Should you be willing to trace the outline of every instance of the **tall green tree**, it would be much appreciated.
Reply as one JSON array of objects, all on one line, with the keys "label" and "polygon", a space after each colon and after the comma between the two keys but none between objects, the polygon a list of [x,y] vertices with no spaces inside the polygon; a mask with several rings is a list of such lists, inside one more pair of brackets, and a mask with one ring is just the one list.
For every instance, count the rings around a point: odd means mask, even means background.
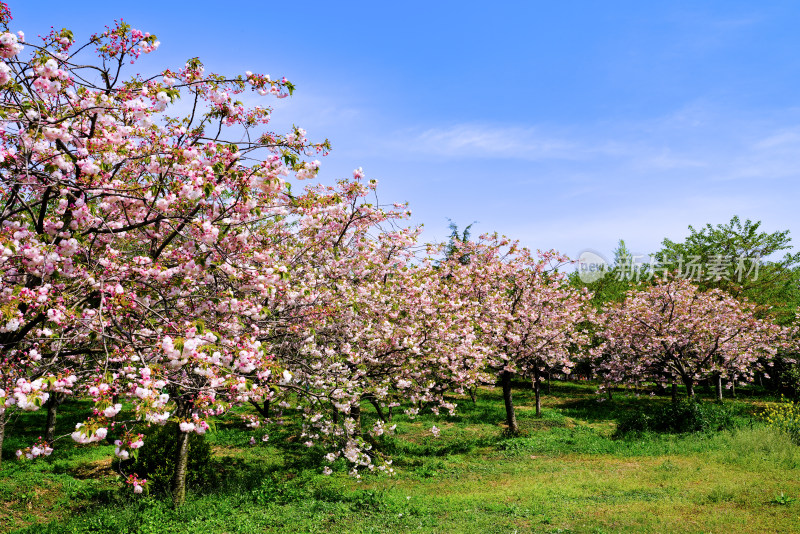
[{"label": "tall green tree", "polygon": [[708,225],[698,230],[689,225],[690,234],[683,243],[665,239],[662,243],[662,248],[655,256],[662,265],[679,269],[702,290],[721,289],[739,299],[745,299],[758,305],[762,316],[771,316],[778,324],[788,324],[794,321],[800,301],[800,252],[792,253],[791,237],[788,230],[769,233],[760,230],[761,222],[743,221],[736,215],[726,224]]},{"label": "tall green tree", "polygon": [[464,249],[460,246],[470,241],[471,235],[471,228],[477,222],[474,222],[465,227],[462,232],[459,233],[459,229],[457,224],[448,218],[450,228],[451,232],[448,243],[445,249],[445,259],[450,260],[456,254],[460,254],[457,260],[461,265],[465,265],[469,264],[469,254],[462,251]]}]

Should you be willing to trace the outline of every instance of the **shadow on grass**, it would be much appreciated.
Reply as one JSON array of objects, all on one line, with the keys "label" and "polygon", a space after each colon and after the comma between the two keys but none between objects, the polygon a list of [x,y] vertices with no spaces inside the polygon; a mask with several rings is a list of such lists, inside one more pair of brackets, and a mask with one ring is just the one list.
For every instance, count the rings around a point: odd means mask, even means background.
[{"label": "shadow on grass", "polygon": [[647,398],[623,397],[609,401],[602,397],[596,397],[572,400],[559,405],[559,410],[564,416],[592,423],[611,421],[617,422],[623,417],[632,412],[651,410],[654,405],[660,405],[671,402],[667,399],[655,398]]},{"label": "shadow on grass", "polygon": [[[9,420],[6,425],[2,456],[4,461],[15,459],[15,451],[30,446],[40,437],[44,435],[46,419],[46,409],[41,409],[35,412],[16,412]],[[86,401],[66,401],[59,408],[56,420],[56,434],[58,444],[66,443],[73,444],[68,435],[73,432],[77,423],[84,422],[91,412],[92,402]],[[64,458],[70,455],[72,447],[58,447],[54,447],[53,458]]]}]

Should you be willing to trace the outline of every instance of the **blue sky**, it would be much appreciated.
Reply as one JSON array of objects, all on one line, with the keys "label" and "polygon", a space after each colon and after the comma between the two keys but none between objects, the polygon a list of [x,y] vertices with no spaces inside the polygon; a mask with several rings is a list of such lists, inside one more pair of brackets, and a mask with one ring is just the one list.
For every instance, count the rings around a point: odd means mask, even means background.
[{"label": "blue sky", "polygon": [[634,253],[653,253],[665,236],[678,241],[688,234],[687,226],[727,222],[733,215],[762,221],[765,231],[789,229],[800,244],[797,203],[800,191],[800,32],[800,4],[793,2],[397,2],[115,2],[11,1],[13,28],[25,31],[29,39],[53,26],[73,29],[79,41],[120,17],[139,29],[157,34],[162,47],[138,67],[147,74],[198,55],[213,72],[236,74],[249,70],[287,77],[299,87],[294,97],[275,103],[274,128],[281,131],[294,123],[305,128],[313,139],[329,138],[334,150],[323,162],[321,181],[330,183],[360,167],[378,182],[382,202],[408,201],[427,241],[446,239],[448,217],[462,226],[477,220],[474,232],[499,231],[533,248],[555,248],[574,257],[588,247],[609,256],[622,237]]}]

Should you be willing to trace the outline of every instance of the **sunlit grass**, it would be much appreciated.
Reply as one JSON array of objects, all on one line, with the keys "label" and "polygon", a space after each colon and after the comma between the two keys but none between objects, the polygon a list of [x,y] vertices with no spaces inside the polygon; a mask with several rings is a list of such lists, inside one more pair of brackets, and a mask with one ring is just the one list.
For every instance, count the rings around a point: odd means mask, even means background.
[{"label": "sunlit grass", "polygon": [[[109,447],[87,447],[64,443],[45,461],[17,463],[7,455],[36,433],[42,414],[28,414],[15,424],[0,477],[1,528],[5,531],[40,532],[640,532],[800,532],[800,449],[787,435],[755,418],[765,401],[762,397],[726,401],[733,406],[737,425],[733,430],[678,435],[648,433],[615,438],[616,421],[624,414],[669,402],[666,398],[617,391],[613,401],[600,401],[591,385],[575,383],[555,384],[543,400],[543,414],[538,419],[531,408],[533,394],[521,382],[515,393],[522,435],[511,438],[504,433],[504,411],[499,390],[482,389],[475,405],[468,397],[458,398],[459,412],[456,417],[435,417],[428,413],[413,420],[396,415],[397,433],[380,440],[380,448],[394,458],[395,477],[365,475],[361,482],[348,477],[342,464],[330,478],[320,474],[320,451],[310,452],[292,439],[293,425],[270,430],[270,441],[249,445],[251,433],[235,420],[220,424],[210,438],[216,459],[213,468],[221,471],[221,485],[203,494],[194,493],[179,511],[153,497],[135,498],[121,490],[108,461]],[[75,424],[84,405],[65,405],[59,432]],[[434,423],[442,430],[438,439],[429,430]],[[365,408],[365,427],[374,415]]]}]

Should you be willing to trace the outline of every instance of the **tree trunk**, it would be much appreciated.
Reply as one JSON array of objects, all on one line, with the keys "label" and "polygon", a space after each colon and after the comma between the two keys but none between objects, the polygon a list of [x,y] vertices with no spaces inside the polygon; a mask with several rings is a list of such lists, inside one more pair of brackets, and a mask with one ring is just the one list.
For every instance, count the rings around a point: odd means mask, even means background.
[{"label": "tree trunk", "polygon": [[382,422],[386,423],[387,419],[377,398],[369,396],[365,398],[372,404],[375,409],[378,416]]},{"label": "tree trunk", "polygon": [[671,394],[673,404],[678,402],[678,388],[677,384],[674,380],[671,385]]},{"label": "tree trunk", "polygon": [[186,479],[188,462],[189,442],[189,433],[180,431],[180,427],[176,427],[178,434],[177,438],[178,442],[177,454],[174,475],[172,484],[173,500],[173,505],[177,508],[184,504],[186,497]]},{"label": "tree trunk", "polygon": [[350,414],[354,421],[355,425],[355,435],[360,437],[361,433],[361,408],[359,404],[357,404],[351,407]]},{"label": "tree trunk", "polygon": [[2,456],[4,436],[6,423],[6,412],[0,412],[0,470],[2,465]]},{"label": "tree trunk", "polygon": [[735,400],[736,396],[736,391],[735,380],[731,380],[731,390],[732,396]]},{"label": "tree trunk", "polygon": [[44,435],[44,439],[47,443],[52,444],[55,438],[56,424],[57,413],[59,407],[64,401],[66,397],[65,395],[57,393],[53,393],[49,398],[46,404],[47,408],[47,416]]},{"label": "tree trunk", "polygon": [[258,402],[251,400],[250,402],[259,414],[263,417],[269,419],[270,415],[270,399],[265,399],[262,406]]},{"label": "tree trunk", "polygon": [[715,380],[716,386],[716,394],[717,400],[721,402],[723,399],[722,377],[721,375],[717,375]]},{"label": "tree trunk", "polygon": [[476,392],[477,388],[475,387],[470,387],[472,388],[468,388],[468,392],[473,404],[477,404]]},{"label": "tree trunk", "polygon": [[547,393],[548,395],[551,394],[551,373],[548,369],[547,376]]},{"label": "tree trunk", "polygon": [[685,385],[687,389],[687,398],[692,399],[695,397],[694,386],[693,382],[690,380],[686,380]]},{"label": "tree trunk", "polygon": [[613,400],[613,388],[609,383],[606,388],[608,400],[611,401]]},{"label": "tree trunk", "polygon": [[503,396],[505,404],[508,430],[509,433],[514,434],[518,434],[518,429],[513,402],[511,387],[511,373],[508,371],[503,371],[501,375],[502,379]]},{"label": "tree trunk", "polygon": [[534,372],[534,381],[533,381],[535,396],[535,412],[537,417],[541,415],[541,379],[539,369],[535,367]]}]

